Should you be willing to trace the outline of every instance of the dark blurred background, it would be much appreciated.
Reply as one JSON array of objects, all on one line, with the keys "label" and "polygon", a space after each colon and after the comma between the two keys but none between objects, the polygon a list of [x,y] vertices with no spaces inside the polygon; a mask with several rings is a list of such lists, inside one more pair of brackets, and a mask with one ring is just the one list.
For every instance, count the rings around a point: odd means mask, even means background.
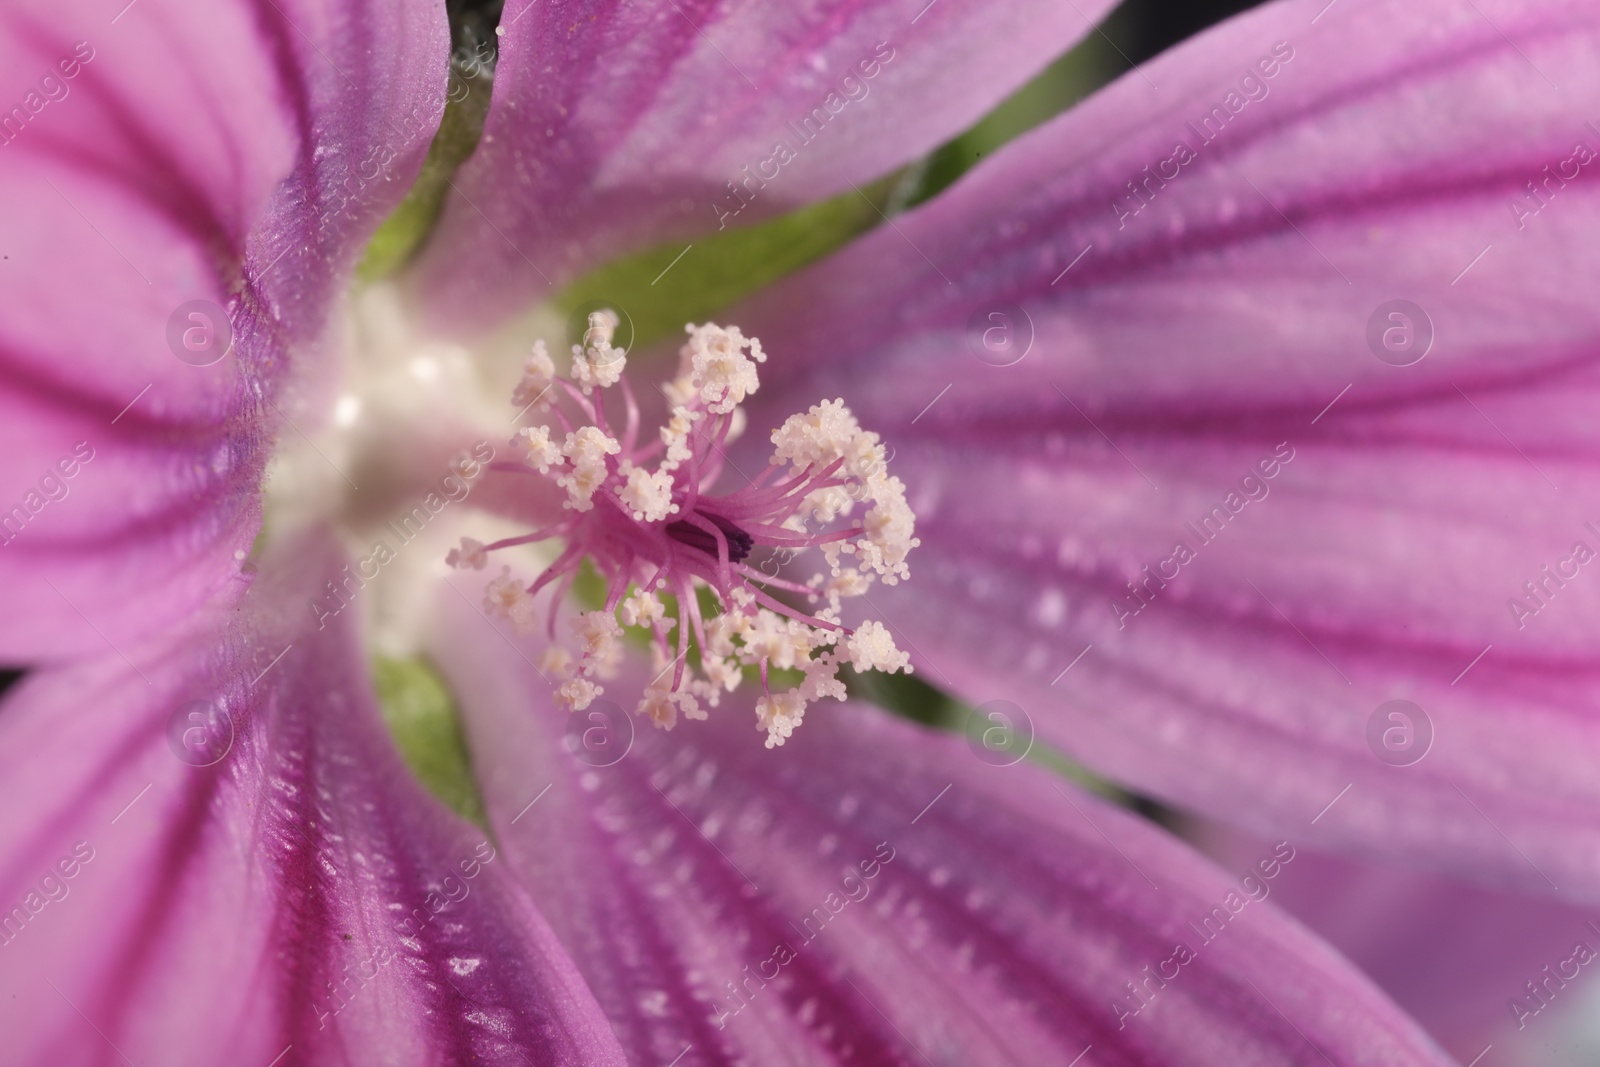
[{"label": "dark blurred background", "polygon": [[1125,0],[1097,29],[968,131],[932,153],[922,168],[914,170],[912,186],[893,205],[900,211],[930,198],[948,186],[988,154],[1029,129],[1044,122],[1141,63],[1228,16],[1256,5],[1252,2],[1201,0]]},{"label": "dark blurred background", "polygon": [[1173,44],[1226,17],[1257,5],[1253,2],[1213,2],[1209,0],[1129,0],[1118,8],[1101,29],[1137,63],[1164,50]]}]

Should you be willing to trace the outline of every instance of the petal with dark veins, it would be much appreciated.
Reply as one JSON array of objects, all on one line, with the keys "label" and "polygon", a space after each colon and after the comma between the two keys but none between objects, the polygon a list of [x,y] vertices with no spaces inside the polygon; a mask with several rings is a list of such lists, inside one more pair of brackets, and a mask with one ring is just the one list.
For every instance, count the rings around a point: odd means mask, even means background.
[{"label": "petal with dark veins", "polygon": [[[224,604],[208,622],[120,658],[37,672],[8,697],[0,714],[0,796],[12,815],[1,829],[0,1025],[6,1030],[6,1062],[43,1066],[131,1063],[332,1065],[390,1063],[623,1064],[595,1000],[488,834],[450,815],[411,778],[378,716],[350,610],[319,631],[307,604],[341,559],[314,543],[295,554],[292,569],[269,566],[237,614]],[[206,715],[169,729],[170,716],[195,699],[225,708],[227,719]]]},{"label": "petal with dark veins", "polygon": [[167,0],[68,11],[45,3],[9,3],[0,17],[0,101],[19,104],[0,137],[0,200],[28,207],[0,219],[0,575],[10,610],[0,615],[0,661],[13,663],[90,651],[97,654],[199,606],[235,572],[260,523],[258,486],[272,437],[288,416],[309,427],[284,385],[291,366],[306,393],[325,386],[325,328],[362,244],[415,175],[444,105],[448,36],[442,7],[428,3],[324,5],[296,0],[235,0],[197,5]]},{"label": "petal with dark veins", "polygon": [[[1136,790],[1277,836],[1315,829],[1324,845],[1432,863],[1475,878],[1600,900],[1600,731],[1596,731],[1600,582],[1577,558],[1596,551],[1600,322],[1588,280],[1600,274],[1600,184],[1588,181],[1598,141],[1582,103],[1600,93],[1600,30],[1592,4],[1383,4],[1359,12],[1316,4],[1270,4],[1199,36],[999,153],[938,199],[771,292],[735,320],[773,353],[760,401],[838,395],[892,446],[923,536],[908,583],[869,596],[929,678],[977,702],[1006,697],[1026,707],[1051,742]],[[1369,723],[1394,698],[1420,705],[1433,725],[1433,751],[1408,767],[1369,744]],[[1018,345],[982,360],[981,331],[1011,321]],[[1428,318],[1392,319],[1392,300],[1412,301]],[[750,421],[773,426],[791,409],[771,408]]]},{"label": "petal with dark veins", "polygon": [[582,0],[507,3],[492,103],[481,146],[463,169],[418,275],[417,290],[440,318],[474,325],[529,306],[584,268],[664,240],[749,224],[875,179],[956,135],[1084,34],[1113,5],[1107,0],[1022,0],[997,8],[974,0],[838,0],[806,5],[775,5],[738,0],[677,0],[661,5],[611,5]]},{"label": "petal with dark veins", "polygon": [[[591,710],[571,716],[555,708],[526,648],[501,641],[459,598],[445,592],[436,658],[459,694],[490,817],[507,855],[597,993],[632,1062],[678,1064],[984,1064],[1207,1065],[1443,1064],[1448,1061],[1355,971],[1267,904],[1244,903],[1239,885],[1161,831],[1030,765],[990,767],[953,735],[930,733],[866,706],[825,703],[777,750],[764,749],[749,700],[725,699],[706,722],[683,722],[670,734]],[[636,669],[607,685],[621,701],[646,678]],[[1139,1011],[1127,983],[1148,981],[1149,1003]],[[1221,931],[1209,942],[1186,924],[1205,921]],[[1170,963],[1180,942],[1193,951],[1188,963]],[[1170,980],[1144,977],[1167,961]]]}]

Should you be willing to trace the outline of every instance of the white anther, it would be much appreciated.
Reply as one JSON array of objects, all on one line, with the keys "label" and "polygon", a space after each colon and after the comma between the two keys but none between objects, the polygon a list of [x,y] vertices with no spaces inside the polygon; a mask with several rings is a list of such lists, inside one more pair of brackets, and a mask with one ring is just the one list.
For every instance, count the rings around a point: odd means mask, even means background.
[{"label": "white anther", "polygon": [[586,678],[578,676],[567,680],[555,690],[554,701],[558,706],[572,712],[585,710],[595,698],[604,692],[603,688]]},{"label": "white anther", "polygon": [[445,563],[452,568],[482,570],[486,566],[487,556],[484,544],[471,538],[461,537],[459,549],[452,549],[447,553]]},{"label": "white anther", "polygon": [[756,707],[758,729],[764,729],[769,733],[764,746],[770,748],[783,744],[803,719],[806,701],[797,689],[765,696],[758,700]]},{"label": "white anther", "polygon": [[757,339],[744,337],[738,327],[723,328],[711,323],[700,326],[686,324],[689,340],[682,351],[691,364],[694,385],[707,410],[720,414],[730,412],[758,389],[759,382],[756,364],[764,362],[766,357]]},{"label": "white anther", "polygon": [[484,608],[491,614],[506,618],[520,632],[531,632],[536,624],[533,600],[520,580],[513,577],[509,567],[503,567],[500,574],[489,582],[485,590]]},{"label": "white anther", "polygon": [[572,676],[577,669],[570,651],[559,645],[550,645],[539,655],[538,668],[548,677],[564,679]]},{"label": "white anther", "polygon": [[851,666],[858,672],[874,669],[892,673],[896,671],[909,671],[909,656],[895,646],[892,635],[882,623],[874,620],[863,623],[847,640],[846,645],[849,651]]},{"label": "white anther", "polygon": [[579,656],[584,674],[592,674],[598,669],[608,668],[619,656],[618,639],[621,635],[621,629],[612,613],[601,610],[582,613],[568,622],[578,640],[580,648]]},{"label": "white anther", "polygon": [[557,478],[558,484],[567,489],[569,497],[567,506],[577,511],[588,511],[593,507],[592,496],[609,475],[605,457],[620,453],[620,444],[597,427],[591,425],[582,427],[568,434],[561,452],[570,461],[571,473]]},{"label": "white anther", "polygon": [[563,463],[561,446],[551,440],[548,425],[521,429],[513,437],[510,443],[516,457],[542,474],[547,474],[553,466],[559,466]]},{"label": "white anther", "polygon": [[[825,467],[851,451],[861,433],[858,423],[840,399],[814,404],[808,412],[791,415],[771,436],[775,448],[773,463],[792,463],[796,468]],[[868,445],[876,443],[876,434]]]},{"label": "white anther", "polygon": [[523,375],[512,395],[512,404],[520,408],[536,405],[539,409],[549,404],[549,391],[556,378],[554,362],[549,355],[544,342],[538,339],[525,362]]},{"label": "white anther", "polygon": [[665,618],[665,609],[657,594],[641,589],[637,589],[620,604],[620,614],[623,624],[629,626],[650,625]]},{"label": "white anther", "polygon": [[613,346],[611,342],[620,320],[614,311],[602,309],[590,314],[582,345],[572,346],[572,380],[585,392],[613,386],[620,380],[625,368],[625,351]]},{"label": "white anther", "polygon": [[672,501],[673,477],[671,470],[663,470],[652,473],[634,466],[626,460],[620,464],[618,473],[625,480],[622,488],[618,490],[618,498],[636,521],[657,522],[679,511],[679,506]]},{"label": "white anther", "polygon": [[666,446],[665,459],[661,466],[661,470],[673,470],[693,454],[689,442],[695,423],[692,412],[686,407],[680,405],[674,408],[671,418],[659,431],[660,439]]}]

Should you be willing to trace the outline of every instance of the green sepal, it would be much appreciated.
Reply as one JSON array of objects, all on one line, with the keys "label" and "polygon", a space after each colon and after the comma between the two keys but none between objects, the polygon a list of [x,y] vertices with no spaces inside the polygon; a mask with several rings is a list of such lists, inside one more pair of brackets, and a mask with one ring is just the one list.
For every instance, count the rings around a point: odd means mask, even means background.
[{"label": "green sepal", "polygon": [[557,311],[566,317],[586,307],[605,305],[627,313],[632,320],[634,347],[682,333],[685,322],[704,322],[742,298],[824,256],[882,222],[899,177],[892,176],[757,225],[717,231],[690,241],[675,241],[615,260],[572,282],[555,300]]},{"label": "green sepal", "polygon": [[468,78],[453,64],[449,80],[449,95],[441,122],[417,178],[400,205],[384,220],[367,246],[356,273],[361,282],[374,282],[395,272],[408,263],[419,250],[439,218],[454,173],[472,153],[480,140],[490,101],[492,76],[485,71]]}]

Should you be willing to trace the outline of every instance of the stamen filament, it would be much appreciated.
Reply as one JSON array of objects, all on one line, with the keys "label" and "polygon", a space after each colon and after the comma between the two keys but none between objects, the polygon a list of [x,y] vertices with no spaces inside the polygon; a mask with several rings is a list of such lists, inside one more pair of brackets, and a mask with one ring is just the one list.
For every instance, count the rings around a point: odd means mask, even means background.
[{"label": "stamen filament", "polygon": [[[910,670],[884,626],[870,620],[852,629],[841,621],[841,600],[863,594],[875,580],[892,585],[908,575],[904,557],[917,543],[903,485],[884,471],[886,450],[876,434],[861,430],[841,401],[827,401],[791,418],[772,434],[773,460],[741,489],[716,497],[709,490],[728,461],[726,449],[744,424],[738,405],[759,387],[756,366],[767,359],[758,342],[734,328],[689,325],[679,377],[664,387],[671,415],[657,437],[639,445],[640,409],[624,369],[624,353],[610,345],[617,316],[596,311],[582,345],[573,346],[571,381],[558,379],[542,343],[536,344],[514,397],[545,412],[565,434],[559,442],[546,424],[522,430],[514,441],[524,462],[491,464],[491,470],[548,476],[566,490],[569,518],[541,530],[484,545],[466,538],[447,558],[452,565],[481,568],[489,552],[564,536],[567,543],[555,560],[527,587],[511,579],[508,567],[487,588],[486,603],[521,630],[532,630],[535,597],[551,584],[546,629],[554,643],[557,616],[585,558],[608,584],[603,608],[569,617],[581,647],[576,658],[554,645],[545,659],[558,676],[557,703],[579,711],[604,690],[591,679],[610,677],[622,624],[646,627],[661,669],[645,688],[638,710],[664,729],[679,717],[698,718],[740,684],[743,667],[757,666],[762,686],[755,710],[769,747],[784,743],[814,699],[845,697],[839,668]],[[818,549],[829,572],[802,582],[759,571],[746,561],[756,546],[785,550]],[[601,391],[620,382],[624,417],[621,439],[613,438]],[[805,678],[795,689],[772,692],[771,667],[800,670]],[[718,609],[709,618],[702,613],[696,591],[709,586]],[[811,614],[776,598],[778,591],[822,605]],[[863,520],[839,524],[858,504],[869,508]],[[678,626],[676,656],[667,664],[672,626]],[[676,600],[675,618],[659,597],[669,591]],[[587,421],[575,427],[563,399]],[[691,643],[699,652],[696,669],[689,666]]]}]

